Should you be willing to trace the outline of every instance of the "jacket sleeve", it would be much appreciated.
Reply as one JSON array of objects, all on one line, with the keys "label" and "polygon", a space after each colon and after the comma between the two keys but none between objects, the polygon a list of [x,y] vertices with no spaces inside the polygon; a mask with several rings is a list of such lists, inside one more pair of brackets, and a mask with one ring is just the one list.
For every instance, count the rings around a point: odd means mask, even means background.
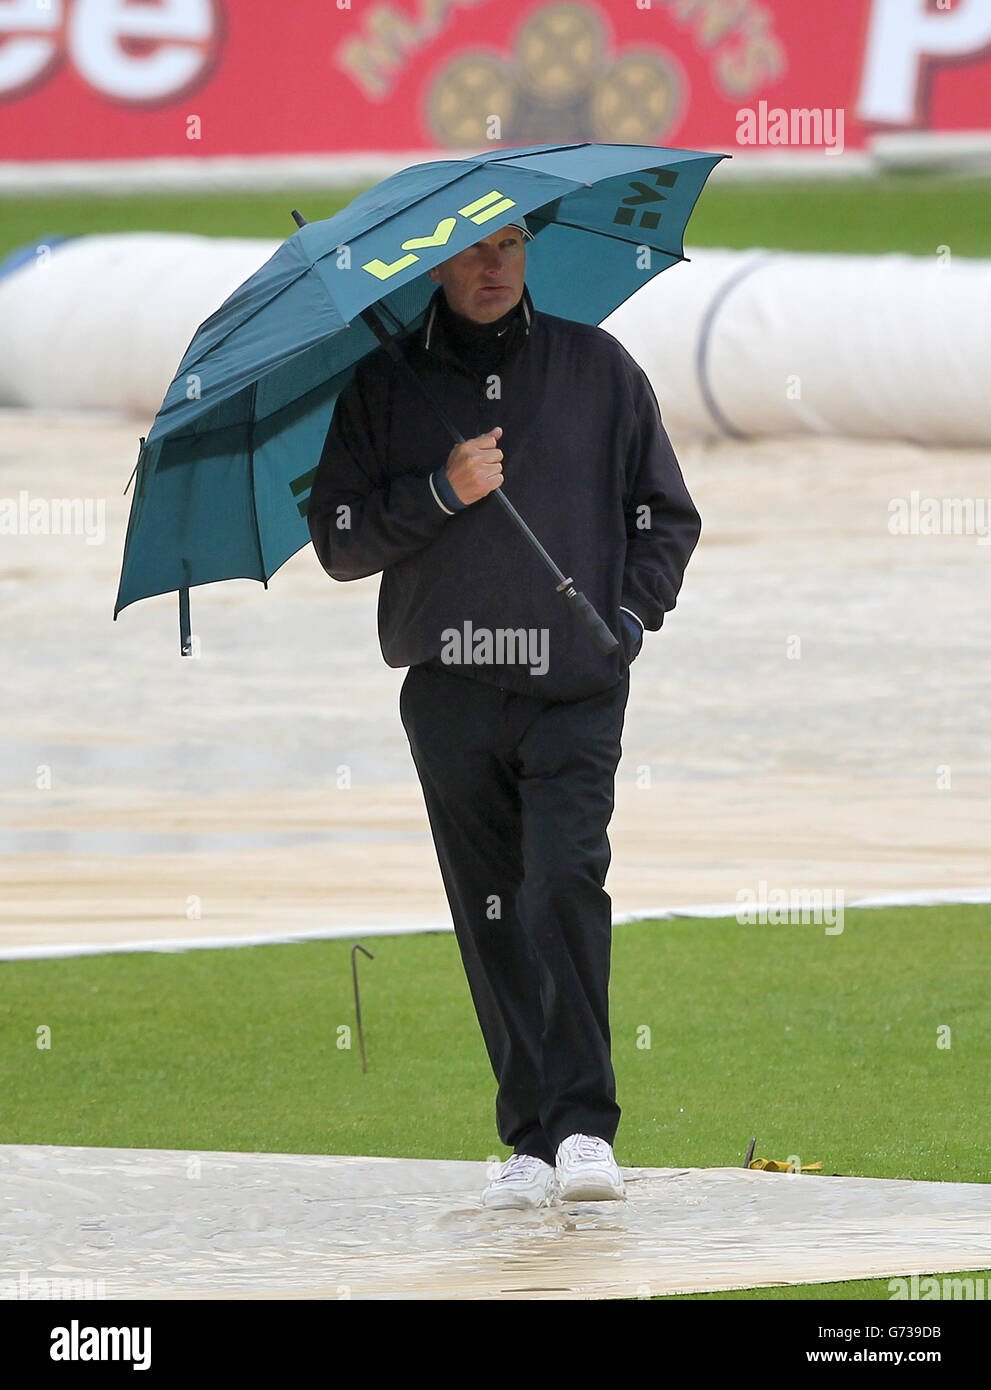
[{"label": "jacket sleeve", "polygon": [[310,494],[308,521],[313,546],[323,568],[334,580],[349,581],[373,575],[433,542],[453,513],[441,501],[432,476],[410,473],[389,476],[385,463],[383,441],[376,437],[373,421],[382,417],[373,411],[368,380],[360,367],[337,401]]},{"label": "jacket sleeve", "polygon": [[625,509],[627,540],[621,606],[639,617],[646,629],[659,630],[666,612],[674,608],[687,565],[701,534],[701,519],[688,492],[678,461],[663,425],[657,401],[647,376],[627,353],[627,377],[632,395],[632,416],[635,424],[627,455],[627,487]]}]

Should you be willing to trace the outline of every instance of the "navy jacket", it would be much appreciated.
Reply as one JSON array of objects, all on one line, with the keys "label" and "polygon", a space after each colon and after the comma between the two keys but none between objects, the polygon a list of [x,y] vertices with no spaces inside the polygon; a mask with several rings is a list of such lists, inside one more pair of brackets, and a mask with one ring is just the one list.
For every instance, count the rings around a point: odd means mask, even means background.
[{"label": "navy jacket", "polygon": [[380,346],[362,361],[337,402],[311,493],[307,517],[318,559],[332,579],[348,581],[382,572],[378,612],[381,651],[392,668],[439,660],[449,669],[518,692],[569,702],[607,690],[623,679],[639,646],[628,634],[631,613],[646,629],[657,630],[674,604],[702,527],[665,430],[649,379],[620,343],[603,329],[538,312],[526,290],[497,376],[476,376],[456,354],[437,308],[439,286],[420,327],[399,341],[407,360],[467,440],[502,426],[503,490],[548,552],[621,641],[621,649],[604,656],[550,574],[492,494],[455,511],[444,502],[443,468],[454,442],[411,381]]}]

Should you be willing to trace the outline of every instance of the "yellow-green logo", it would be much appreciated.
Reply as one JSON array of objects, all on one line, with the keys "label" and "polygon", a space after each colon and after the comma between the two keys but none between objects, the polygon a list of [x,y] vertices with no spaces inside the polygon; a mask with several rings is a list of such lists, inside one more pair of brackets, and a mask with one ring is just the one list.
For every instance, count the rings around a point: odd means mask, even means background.
[{"label": "yellow-green logo", "polygon": [[[420,259],[414,252],[429,247],[446,245],[457,224],[457,217],[447,217],[440,220],[431,234],[411,238],[401,243],[401,250],[410,253],[388,263],[378,257],[362,265],[363,269],[383,281],[402,271]],[[459,216],[465,217],[477,225],[483,225],[503,213],[516,206],[515,201],[493,190],[471,203],[457,210]]]}]

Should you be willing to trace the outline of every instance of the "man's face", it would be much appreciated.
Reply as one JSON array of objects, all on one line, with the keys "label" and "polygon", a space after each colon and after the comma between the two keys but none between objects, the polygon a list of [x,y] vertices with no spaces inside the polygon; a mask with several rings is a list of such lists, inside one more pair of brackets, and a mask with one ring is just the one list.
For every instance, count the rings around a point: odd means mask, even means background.
[{"label": "man's face", "polygon": [[429,271],[430,278],[442,285],[448,305],[455,312],[477,322],[491,322],[501,317],[517,304],[521,297],[524,283],[526,254],[522,234],[514,227],[505,227],[452,257]]}]

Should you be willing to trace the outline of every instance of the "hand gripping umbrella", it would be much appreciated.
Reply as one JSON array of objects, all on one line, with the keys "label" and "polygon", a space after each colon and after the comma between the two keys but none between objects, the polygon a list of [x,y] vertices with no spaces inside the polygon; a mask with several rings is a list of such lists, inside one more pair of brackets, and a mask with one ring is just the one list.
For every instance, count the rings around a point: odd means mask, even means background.
[{"label": "hand gripping umbrella", "polygon": [[[401,366],[409,366],[380,319],[384,313],[397,333],[417,329],[436,286],[426,272],[517,216],[525,216],[537,252],[526,276],[532,297],[549,314],[597,325],[655,274],[683,259],[684,228],[711,170],[725,155],[644,146],[574,144],[501,150],[469,159],[415,165],[381,182],[329,220],[302,225],[196,332],[140,451],[114,618],[131,603],[160,593],[179,592],[180,651],[190,655],[189,588],[244,576],[266,583],[310,538],[306,517],[309,493],[337,399],[361,359],[382,342]],[[619,645],[592,606],[554,563],[499,488],[494,490],[502,505],[554,574],[559,592],[577,608],[603,652]],[[458,443],[462,438],[434,401],[432,405]]]}]

